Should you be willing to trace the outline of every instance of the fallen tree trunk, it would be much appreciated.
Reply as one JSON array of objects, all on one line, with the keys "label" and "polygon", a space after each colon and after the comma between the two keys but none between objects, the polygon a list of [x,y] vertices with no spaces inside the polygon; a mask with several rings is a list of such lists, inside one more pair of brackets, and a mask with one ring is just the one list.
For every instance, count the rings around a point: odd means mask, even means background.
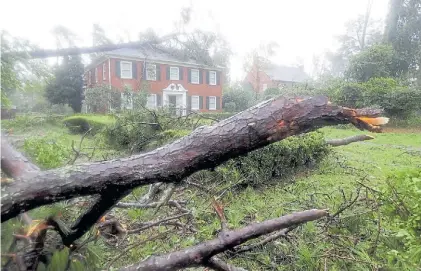
[{"label": "fallen tree trunk", "polygon": [[[381,132],[380,128],[358,118],[361,117],[377,117],[382,110],[356,110],[333,105],[329,103],[326,97],[318,97],[298,99],[289,99],[281,97],[263,102],[247,110],[222,121],[212,126],[199,127],[189,135],[165,146],[150,152],[125,158],[93,163],[75,165],[47,171],[34,171],[20,181],[14,182],[3,188],[1,218],[2,222],[9,220],[21,213],[41,206],[76,197],[97,194],[101,196],[100,201],[96,203],[94,215],[86,214],[86,219],[96,222],[102,214],[114,205],[122,196],[135,187],[160,182],[166,183],[179,182],[193,173],[200,170],[213,168],[228,160],[288,137],[311,131],[324,126],[351,123],[360,129],[365,129],[375,132]],[[2,159],[11,155],[10,148],[4,147],[2,141]],[[86,227],[82,220],[80,224]]]},{"label": "fallen tree trunk", "polygon": [[247,241],[275,231],[283,229],[311,221],[319,219],[328,215],[327,210],[319,210],[315,209],[294,213],[259,223],[252,224],[238,230],[222,231],[218,238],[181,250],[158,256],[153,256],[142,262],[120,269],[120,271],[141,271],[164,270],[178,270],[182,268],[207,265],[208,261],[215,255],[230,249]]}]

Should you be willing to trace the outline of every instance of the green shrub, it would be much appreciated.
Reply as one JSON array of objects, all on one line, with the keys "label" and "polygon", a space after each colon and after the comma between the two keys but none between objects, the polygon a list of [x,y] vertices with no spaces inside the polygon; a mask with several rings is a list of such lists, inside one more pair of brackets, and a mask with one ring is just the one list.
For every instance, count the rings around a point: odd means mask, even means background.
[{"label": "green shrub", "polygon": [[33,159],[35,163],[41,167],[46,169],[55,168],[63,165],[65,161],[69,159],[71,153],[69,148],[57,141],[51,139],[43,138],[30,138],[25,140],[23,148],[27,155]]},{"label": "green shrub", "polygon": [[313,166],[328,154],[329,148],[326,144],[322,133],[318,132],[313,132],[307,134],[291,137],[281,141],[249,153],[245,156],[234,159],[227,162],[223,167],[228,167],[228,171],[237,171],[247,180],[242,184],[255,186],[267,182],[274,178],[284,178],[305,167],[309,167]]},{"label": "green shrub", "polygon": [[421,264],[421,206],[420,202],[421,190],[421,169],[417,168],[418,169],[404,170],[397,172],[389,177],[382,189],[382,195],[380,199],[382,203],[383,223],[384,231],[389,234],[385,238],[385,242],[382,242],[380,248],[383,252],[388,266],[392,266],[406,270],[416,270]]},{"label": "green shrub", "polygon": [[91,129],[93,134],[96,133],[107,126],[112,125],[115,121],[114,117],[107,115],[75,115],[68,117],[63,120],[64,124],[68,127],[71,132],[78,133],[84,133]]}]

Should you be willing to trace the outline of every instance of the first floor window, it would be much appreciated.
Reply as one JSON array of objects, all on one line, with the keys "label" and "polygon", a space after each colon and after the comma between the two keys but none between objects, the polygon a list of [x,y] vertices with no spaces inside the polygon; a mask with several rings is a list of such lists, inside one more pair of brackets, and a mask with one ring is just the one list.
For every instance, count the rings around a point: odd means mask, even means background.
[{"label": "first floor window", "polygon": [[98,68],[95,68],[95,83],[98,83]]},{"label": "first floor window", "polygon": [[122,93],[121,94],[121,101],[122,101],[121,105],[123,109],[133,109],[133,96],[132,92],[128,92],[126,91]]},{"label": "first floor window", "polygon": [[209,110],[216,110],[216,97],[214,96],[210,96],[209,99]]},{"label": "first floor window", "polygon": [[121,74],[121,78],[124,79],[132,79],[132,62],[122,61],[120,62]]},{"label": "first floor window", "polygon": [[198,110],[200,109],[200,105],[199,96],[191,96],[191,109],[194,110]]},{"label": "first floor window", "polygon": [[268,87],[268,85],[267,84],[263,84],[263,91],[265,91]]},{"label": "first floor window", "polygon": [[194,84],[199,84],[199,70],[195,69],[191,69],[191,83]]},{"label": "first floor window", "polygon": [[216,72],[214,71],[209,71],[209,84],[212,85],[216,85]]},{"label": "first floor window", "polygon": [[151,94],[148,96],[147,103],[147,107],[151,109],[152,109],[156,108],[157,104],[157,99],[156,94]]}]

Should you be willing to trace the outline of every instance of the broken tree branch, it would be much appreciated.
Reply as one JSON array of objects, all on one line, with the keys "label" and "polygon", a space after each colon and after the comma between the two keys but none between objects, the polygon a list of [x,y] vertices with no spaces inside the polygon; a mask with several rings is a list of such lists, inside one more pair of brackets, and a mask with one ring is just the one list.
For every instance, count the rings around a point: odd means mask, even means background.
[{"label": "broken tree branch", "polygon": [[328,215],[326,210],[313,209],[305,211],[293,213],[282,217],[265,221],[260,223],[256,223],[237,230],[231,230],[223,232],[216,238],[185,249],[158,256],[152,256],[142,262],[120,269],[120,271],[131,271],[168,270],[177,270],[188,267],[206,265],[213,256],[239,245],[249,240],[254,239],[266,234],[296,225],[319,219]]},{"label": "broken tree branch", "polygon": [[354,135],[356,136],[351,136],[346,138],[340,139],[334,139],[326,140],[326,143],[334,147],[338,146],[342,146],[347,145],[352,143],[361,141],[370,140],[374,139],[375,138],[369,135]]},{"label": "broken tree branch", "polygon": [[211,258],[210,259],[206,265],[208,267],[214,269],[212,270],[221,271],[247,271],[246,269],[240,268],[229,264],[220,259],[219,257],[215,256]]},{"label": "broken tree branch", "polygon": [[115,44],[102,45],[98,46],[90,47],[80,47],[57,49],[47,49],[30,51],[12,52],[2,53],[2,57],[17,56],[29,58],[44,58],[62,56],[76,55],[110,51],[123,48],[132,48],[136,49],[148,45],[154,45],[159,44],[167,40],[177,37],[180,34],[174,33],[162,37],[157,39],[144,42],[134,42]]},{"label": "broken tree branch", "polygon": [[[23,212],[45,205],[71,198],[90,195],[101,194],[105,191],[115,191],[114,196],[106,204],[112,206],[121,198],[115,194],[123,194],[136,187],[159,182],[168,183],[177,183],[197,171],[212,168],[226,161],[290,136],[312,131],[324,126],[351,123],[360,129],[365,129],[375,132],[381,132],[381,128],[361,119],[361,115],[368,119],[379,115],[382,111],[377,109],[369,110],[358,110],[333,105],[324,97],[308,97],[301,99],[293,99],[278,97],[261,103],[249,109],[211,126],[203,126],[196,129],[191,134],[165,146],[149,152],[124,158],[92,163],[81,164],[40,172],[35,172],[20,182],[14,182],[7,186],[2,195],[2,202],[1,219],[3,223]],[[2,155],[8,157],[11,153],[3,152],[2,143]],[[95,222],[99,219],[100,215],[92,218]]]}]

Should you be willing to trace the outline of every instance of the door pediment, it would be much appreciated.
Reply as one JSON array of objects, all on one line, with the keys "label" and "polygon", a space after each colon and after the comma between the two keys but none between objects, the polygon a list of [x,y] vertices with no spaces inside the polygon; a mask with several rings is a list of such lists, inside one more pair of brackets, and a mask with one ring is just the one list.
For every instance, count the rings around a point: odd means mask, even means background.
[{"label": "door pediment", "polygon": [[171,83],[167,88],[163,89],[163,91],[170,91],[183,92],[187,92],[187,90],[180,84]]}]

